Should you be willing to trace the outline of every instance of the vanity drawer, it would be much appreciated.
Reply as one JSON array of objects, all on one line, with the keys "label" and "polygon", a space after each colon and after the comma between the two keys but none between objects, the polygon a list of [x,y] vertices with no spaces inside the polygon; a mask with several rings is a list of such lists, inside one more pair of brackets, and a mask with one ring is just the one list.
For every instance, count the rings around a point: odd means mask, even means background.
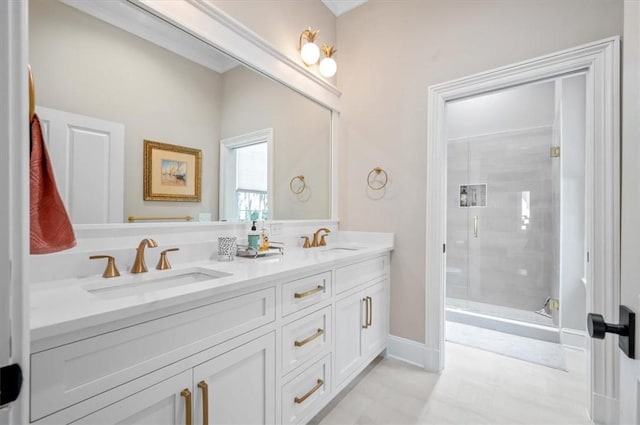
[{"label": "vanity drawer", "polygon": [[265,289],[227,299],[172,315],[32,354],[31,359],[31,420],[33,421],[191,355],[226,340],[275,320],[275,287]]},{"label": "vanity drawer", "polygon": [[388,254],[336,269],[336,293],[341,293],[367,282],[378,277],[386,275],[389,270],[389,259]]},{"label": "vanity drawer", "polygon": [[283,284],[282,287],[282,296],[283,316],[296,312],[331,297],[331,289],[332,283],[331,272],[328,271],[323,273],[303,278]]},{"label": "vanity drawer", "polygon": [[299,424],[308,422],[326,403],[331,391],[331,364],[330,355],[326,355],[323,359],[309,367],[303,372],[284,385],[282,389],[282,424]]},{"label": "vanity drawer", "polygon": [[329,351],[332,338],[331,332],[332,328],[331,323],[331,305],[288,324],[282,328],[282,374],[285,375],[302,364],[307,360],[320,353]]}]

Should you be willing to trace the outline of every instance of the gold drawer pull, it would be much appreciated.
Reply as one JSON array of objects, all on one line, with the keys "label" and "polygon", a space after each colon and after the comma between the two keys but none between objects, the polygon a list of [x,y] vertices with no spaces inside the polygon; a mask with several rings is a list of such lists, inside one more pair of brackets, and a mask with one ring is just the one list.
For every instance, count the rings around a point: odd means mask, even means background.
[{"label": "gold drawer pull", "polygon": [[324,330],[320,328],[318,328],[316,333],[306,338],[301,341],[296,340],[294,343],[295,347],[301,347],[312,341],[317,338],[324,334]]},{"label": "gold drawer pull", "polygon": [[192,425],[192,412],[191,393],[189,389],[185,389],[181,391],[180,395],[185,398],[185,416],[186,416],[185,420],[185,424],[188,425]]},{"label": "gold drawer pull", "polygon": [[208,387],[207,383],[203,380],[204,381],[200,381],[197,385],[202,391],[202,402],[203,416],[202,423],[203,425],[207,425],[209,424],[209,420],[208,415],[209,417],[208,400]]},{"label": "gold drawer pull", "polygon": [[364,304],[364,313],[365,311],[364,323],[362,326],[363,329],[367,329],[369,325],[369,305],[368,300],[367,298],[363,298],[362,301]]},{"label": "gold drawer pull", "polygon": [[322,379],[318,379],[316,385],[308,392],[301,397],[295,397],[293,401],[297,404],[301,404],[302,403],[309,397],[324,385],[324,381]]},{"label": "gold drawer pull", "polygon": [[322,285],[318,285],[316,288],[302,293],[294,293],[294,297],[297,299],[304,298],[315,294],[323,291],[326,288]]},{"label": "gold drawer pull", "polygon": [[367,296],[368,304],[368,312],[367,327],[373,326],[372,325],[372,318],[373,314],[372,299],[370,296]]}]

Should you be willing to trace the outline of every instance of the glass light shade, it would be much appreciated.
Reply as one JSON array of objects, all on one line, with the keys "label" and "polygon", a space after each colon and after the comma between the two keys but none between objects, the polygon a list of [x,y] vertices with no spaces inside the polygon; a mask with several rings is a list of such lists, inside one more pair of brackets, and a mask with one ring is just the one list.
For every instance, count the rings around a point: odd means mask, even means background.
[{"label": "glass light shade", "polygon": [[301,51],[301,57],[304,63],[308,65],[316,64],[320,56],[320,52],[319,48],[316,44],[311,42],[307,42],[302,46]]},{"label": "glass light shade", "polygon": [[334,59],[330,57],[325,57],[320,63],[319,68],[320,74],[325,77],[329,78],[336,74],[337,69],[337,65]]}]

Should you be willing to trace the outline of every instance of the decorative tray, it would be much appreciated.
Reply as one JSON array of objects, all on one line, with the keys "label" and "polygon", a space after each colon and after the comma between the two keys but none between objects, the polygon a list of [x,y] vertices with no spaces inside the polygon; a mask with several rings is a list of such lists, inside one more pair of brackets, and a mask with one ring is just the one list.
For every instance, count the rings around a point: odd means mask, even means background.
[{"label": "decorative tray", "polygon": [[255,258],[273,255],[284,255],[284,245],[276,242],[270,242],[269,249],[260,251],[246,245],[237,245],[237,256],[242,257]]}]

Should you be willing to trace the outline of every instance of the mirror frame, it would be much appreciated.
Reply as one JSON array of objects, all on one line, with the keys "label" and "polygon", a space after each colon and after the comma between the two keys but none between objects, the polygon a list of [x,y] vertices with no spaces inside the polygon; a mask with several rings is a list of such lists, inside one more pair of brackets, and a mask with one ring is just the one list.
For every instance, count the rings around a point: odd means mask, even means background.
[{"label": "mirror frame", "polygon": [[[341,92],[333,85],[307,69],[301,64],[287,56],[254,32],[212,4],[203,0],[183,0],[179,1],[147,0],[94,1],[78,0],[60,0],[61,2],[131,33],[135,34],[183,56],[184,38],[179,39],[164,38],[160,41],[159,36],[150,32],[143,34],[145,30],[139,23],[151,14],[180,29],[191,36],[224,53],[257,72],[278,82],[329,109],[331,113],[330,173],[331,213],[329,220],[338,221],[338,146],[337,133]],[[106,226],[110,228],[121,226],[128,227],[129,223],[113,224],[100,225],[74,225],[74,228],[86,230]],[[203,49],[194,49],[189,52],[191,58],[197,56]],[[192,223],[171,223],[178,226]]]}]

